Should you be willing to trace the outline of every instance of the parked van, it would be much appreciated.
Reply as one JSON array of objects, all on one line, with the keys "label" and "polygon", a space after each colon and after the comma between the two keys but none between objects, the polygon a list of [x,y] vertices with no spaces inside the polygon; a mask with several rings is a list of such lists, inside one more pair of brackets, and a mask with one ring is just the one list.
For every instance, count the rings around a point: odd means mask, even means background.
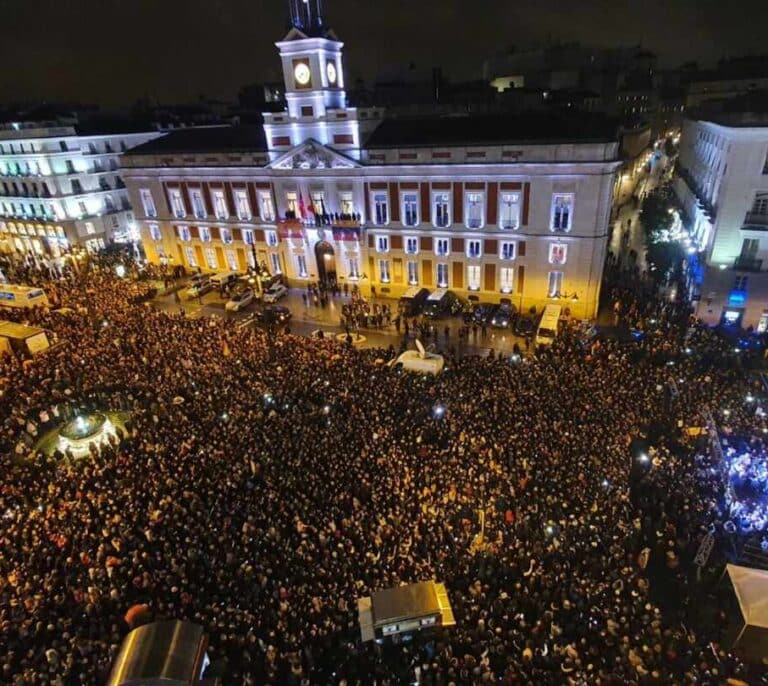
[{"label": "parked van", "polygon": [[23,308],[39,306],[48,306],[49,302],[46,294],[44,290],[39,288],[10,284],[4,284],[0,286],[0,307],[19,308]]},{"label": "parked van", "polygon": [[544,310],[538,327],[535,340],[535,344],[548,346],[552,344],[557,335],[561,309],[560,305],[547,305]]},{"label": "parked van", "polygon": [[428,289],[415,286],[408,289],[399,300],[399,307],[400,313],[404,316],[413,317],[421,314],[424,305],[430,293]]},{"label": "parked van", "polygon": [[237,272],[232,271],[228,272],[224,272],[213,275],[210,280],[213,288],[220,289],[223,287],[228,287],[233,285],[237,282],[239,275]]},{"label": "parked van", "polygon": [[435,318],[458,314],[464,309],[464,304],[453,291],[445,289],[438,289],[427,298],[424,306],[423,313],[426,317]]}]

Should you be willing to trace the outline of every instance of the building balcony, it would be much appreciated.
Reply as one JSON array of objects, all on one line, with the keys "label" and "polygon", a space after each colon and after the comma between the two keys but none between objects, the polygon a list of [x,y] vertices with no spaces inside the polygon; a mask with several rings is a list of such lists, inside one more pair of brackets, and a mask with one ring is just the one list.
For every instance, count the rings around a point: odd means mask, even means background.
[{"label": "building balcony", "polygon": [[680,178],[684,181],[697,200],[698,204],[705,213],[711,222],[715,221],[717,213],[717,209],[710,201],[705,194],[700,184],[696,180],[689,170],[682,166],[678,160],[675,167],[675,171]]},{"label": "building balcony", "polygon": [[758,230],[768,230],[768,215],[749,212],[745,215],[744,228],[754,228]]},{"label": "building balcony", "polygon": [[733,269],[737,271],[758,272],[762,271],[763,259],[744,257],[739,256],[734,262]]}]

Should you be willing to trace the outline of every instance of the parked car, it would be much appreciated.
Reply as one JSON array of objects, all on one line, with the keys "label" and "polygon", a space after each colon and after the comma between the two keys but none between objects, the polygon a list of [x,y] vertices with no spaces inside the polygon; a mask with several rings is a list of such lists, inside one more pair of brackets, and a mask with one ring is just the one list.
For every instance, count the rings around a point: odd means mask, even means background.
[{"label": "parked car", "polygon": [[531,335],[534,331],[536,327],[535,321],[532,319],[527,317],[519,316],[515,322],[513,328],[514,333],[519,336],[524,336]]},{"label": "parked car", "polygon": [[438,289],[429,296],[426,301],[423,309],[423,313],[426,317],[433,318],[438,318],[444,316],[450,316],[458,314],[464,309],[466,303],[462,300],[452,291],[445,289]]},{"label": "parked car", "polygon": [[266,303],[275,303],[284,296],[288,294],[288,289],[281,283],[275,283],[266,290],[264,291],[263,300]]},{"label": "parked car", "polygon": [[499,328],[509,328],[513,325],[516,313],[516,309],[508,299],[502,299],[497,309],[494,311],[490,320],[490,324],[494,327]]},{"label": "parked car", "polygon": [[225,307],[226,311],[239,311],[250,304],[254,301],[254,290],[247,288],[233,295],[227,303]]},{"label": "parked car", "polygon": [[196,298],[201,296],[213,289],[213,285],[207,275],[195,275],[192,279],[186,293],[191,298]]},{"label": "parked car", "polygon": [[489,324],[499,305],[492,303],[475,303],[468,312],[465,313],[463,319],[465,324],[471,325],[475,323],[480,324]]},{"label": "parked car", "polygon": [[291,311],[287,307],[280,305],[269,305],[262,310],[256,313],[256,320],[266,324],[286,324],[291,319],[292,315]]}]

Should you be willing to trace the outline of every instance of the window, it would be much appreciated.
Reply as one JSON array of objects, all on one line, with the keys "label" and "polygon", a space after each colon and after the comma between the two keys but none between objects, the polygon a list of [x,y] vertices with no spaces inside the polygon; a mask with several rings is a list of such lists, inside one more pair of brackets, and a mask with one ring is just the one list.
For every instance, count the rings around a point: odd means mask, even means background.
[{"label": "window", "polygon": [[[261,216],[264,221],[271,222],[275,220],[275,211],[272,196],[270,191],[261,191],[259,194],[259,199],[261,210]],[[295,192],[294,195],[294,203],[295,201]]]},{"label": "window", "polygon": [[218,264],[214,248],[210,247],[205,249],[206,261],[209,268],[214,270],[218,269]]},{"label": "window", "polygon": [[444,288],[448,286],[448,263],[437,263],[437,285]]},{"label": "window", "polygon": [[178,218],[182,218],[186,216],[186,211],[180,190],[174,189],[170,190],[171,209],[174,217]]},{"label": "window", "polygon": [[210,228],[206,227],[200,227],[199,229],[200,237],[201,241],[206,242],[211,242],[211,235]]},{"label": "window", "polygon": [[286,200],[287,212],[294,218],[301,218],[299,208],[298,195],[296,191],[290,191],[286,193]]},{"label": "window", "polygon": [[559,296],[562,291],[563,272],[559,271],[550,271],[548,275],[548,288],[547,293],[548,297]]},{"label": "window", "polygon": [[574,199],[572,194],[553,194],[552,209],[551,227],[553,231],[569,231],[572,224],[573,202]]},{"label": "window", "polygon": [[513,292],[513,285],[514,269],[510,267],[502,267],[500,270],[500,292],[507,294]]},{"label": "window", "polygon": [[157,216],[157,210],[155,207],[155,201],[149,188],[142,188],[139,192],[139,196],[141,199],[141,203],[144,208],[144,216],[153,219]]},{"label": "window", "polygon": [[555,265],[561,265],[566,263],[567,253],[567,244],[556,243],[549,246],[549,263]]},{"label": "window", "polygon": [[178,229],[179,238],[183,241],[187,242],[191,240],[191,236],[190,231],[188,226],[179,226]]},{"label": "window", "polygon": [[247,229],[243,229],[242,234],[243,240],[246,245],[254,245],[254,234],[253,230]]},{"label": "window", "polygon": [[471,258],[477,258],[481,257],[482,252],[481,247],[481,240],[466,240],[466,248],[467,256]]},{"label": "window", "polygon": [[768,174],[768,152],[766,155],[762,172],[764,174]]},{"label": "window", "polygon": [[340,210],[343,215],[351,215],[355,213],[353,198],[352,192],[350,191],[339,192]]},{"label": "window", "polygon": [[484,208],[484,194],[477,192],[470,192],[466,194],[466,224],[468,228],[481,228],[483,224]]},{"label": "window", "polygon": [[251,212],[247,194],[245,190],[234,190],[234,196],[236,207],[237,216],[239,220],[246,221],[251,219]]},{"label": "window", "polygon": [[278,237],[276,231],[265,231],[265,238],[266,242],[269,247],[277,247],[278,243]]},{"label": "window", "polygon": [[405,252],[408,254],[417,254],[419,249],[419,241],[418,237],[405,237]]},{"label": "window", "polygon": [[296,256],[297,264],[297,270],[298,276],[302,278],[306,278],[308,274],[306,260],[305,256],[300,254]]},{"label": "window", "polygon": [[500,199],[499,224],[501,229],[510,230],[514,230],[519,228],[520,209],[520,194],[515,192],[502,192]]},{"label": "window", "polygon": [[232,234],[230,230],[226,228],[221,228],[219,229],[221,241],[226,244],[232,244],[233,240]]},{"label": "window", "polygon": [[84,216],[88,214],[87,204],[83,201],[79,201],[78,203],[79,215]]},{"label": "window", "polygon": [[237,271],[238,267],[237,257],[235,251],[230,249],[231,250],[226,250],[226,256],[228,268],[232,271]]},{"label": "window", "polygon": [[433,207],[434,215],[433,222],[435,226],[444,228],[450,224],[449,193],[436,193],[433,197]]},{"label": "window", "polygon": [[[94,234],[95,232],[95,228],[93,223],[91,222],[85,222],[84,225],[86,234]],[[155,240],[160,240],[159,236],[158,238],[155,238]],[[156,225],[154,228],[157,229]],[[159,234],[159,229],[158,232]]]},{"label": "window", "polygon": [[376,248],[377,252],[381,253],[385,253],[389,252],[389,236],[376,236]]},{"label": "window", "polygon": [[349,271],[349,279],[354,280],[359,280],[359,275],[358,258],[355,256],[348,257]]},{"label": "window", "polygon": [[735,279],[733,290],[742,291],[746,291],[747,288],[748,278],[747,276],[737,276]]},{"label": "window", "polygon": [[315,214],[322,214],[326,213],[326,207],[324,201],[324,191],[312,191],[310,196],[313,210]]},{"label": "window", "polygon": [[476,291],[480,290],[481,269],[479,265],[471,265],[467,267],[467,278],[468,290]]},{"label": "window", "polygon": [[752,208],[752,214],[762,215],[764,216],[768,215],[768,194],[761,194],[756,196]]},{"label": "window", "polygon": [[418,261],[407,261],[408,285],[418,285]]},{"label": "window", "polygon": [[215,216],[219,219],[226,219],[228,216],[228,210],[223,190],[214,190],[212,194]]},{"label": "window", "polygon": [[403,209],[402,213],[403,219],[403,224],[407,226],[415,226],[419,223],[418,208],[419,204],[417,194],[413,193],[407,193],[403,195]]},{"label": "window", "polygon": [[191,189],[190,194],[194,216],[199,219],[202,219],[206,217],[206,213],[201,191],[198,189]]},{"label": "window", "polygon": [[515,242],[506,241],[502,241],[500,244],[499,258],[503,260],[511,260],[515,259],[516,250],[516,246]]},{"label": "window", "polygon": [[449,239],[445,238],[438,238],[435,242],[435,251],[436,255],[441,256],[445,256],[449,255]]},{"label": "window", "polygon": [[376,225],[386,225],[388,222],[388,201],[386,193],[373,193],[374,219]]},{"label": "window", "polygon": [[269,254],[271,270],[272,274],[277,274],[282,273],[282,271],[280,263],[279,254],[274,252]]},{"label": "window", "polygon": [[379,269],[379,281],[382,283],[389,283],[390,279],[389,268],[389,261],[385,259],[381,259],[378,261]]}]

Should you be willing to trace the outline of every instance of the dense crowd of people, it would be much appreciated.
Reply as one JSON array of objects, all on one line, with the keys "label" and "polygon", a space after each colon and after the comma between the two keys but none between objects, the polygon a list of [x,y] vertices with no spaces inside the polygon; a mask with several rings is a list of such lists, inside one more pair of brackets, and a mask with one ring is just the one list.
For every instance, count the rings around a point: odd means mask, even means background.
[{"label": "dense crowd of people", "polygon": [[[723,363],[725,350],[715,335],[700,328],[684,339],[689,320],[684,309],[651,301],[641,307],[629,291],[615,290],[620,317],[646,334],[631,346],[610,340],[583,341],[567,329],[549,350],[528,357],[448,358],[448,371],[436,379],[402,373],[374,363],[382,351],[359,351],[334,342],[244,328],[225,320],[191,320],[138,303],[149,285],[116,278],[112,270],[90,271],[45,284],[52,301],[68,310],[17,313],[16,318],[54,331],[61,345],[28,361],[7,357],[1,362],[0,446],[4,461],[0,497],[0,682],[11,684],[103,684],[128,626],[124,614],[141,603],[157,618],[180,618],[201,624],[209,636],[212,664],[229,684],[348,685],[585,684],[722,684],[743,674],[744,666],[723,647],[722,621],[704,621],[696,632],[688,621],[693,556],[705,534],[723,529],[722,484],[680,426],[701,426],[703,409],[714,399],[735,409],[728,418],[735,432],[761,431],[762,419],[742,410],[745,379],[739,365]],[[451,629],[378,643],[361,643],[356,600],[376,590],[431,578],[446,584],[457,622]],[[85,460],[53,460],[37,453],[29,424],[41,431],[72,406],[130,411],[130,424],[120,444],[106,443]],[[635,440],[648,440],[651,462],[638,465],[630,450]],[[484,512],[484,538],[478,546],[479,512]],[[678,380],[676,396],[670,395],[670,376]]]}]

